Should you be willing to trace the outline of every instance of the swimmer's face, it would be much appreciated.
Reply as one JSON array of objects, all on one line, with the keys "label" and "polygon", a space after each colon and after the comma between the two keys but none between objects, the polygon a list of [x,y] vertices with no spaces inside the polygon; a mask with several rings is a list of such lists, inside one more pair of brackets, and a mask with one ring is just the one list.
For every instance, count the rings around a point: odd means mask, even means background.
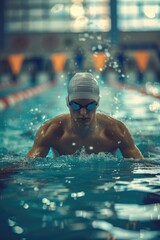
[{"label": "swimmer's face", "polygon": [[97,106],[98,105],[96,101],[91,99],[73,99],[69,104],[69,106],[71,117],[78,126],[89,126],[93,120],[94,120]]}]

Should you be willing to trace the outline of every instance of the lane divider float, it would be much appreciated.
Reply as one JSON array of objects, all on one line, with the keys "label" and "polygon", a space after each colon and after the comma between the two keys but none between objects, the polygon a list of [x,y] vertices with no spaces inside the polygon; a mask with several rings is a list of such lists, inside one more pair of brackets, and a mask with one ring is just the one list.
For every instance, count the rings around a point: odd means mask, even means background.
[{"label": "lane divider float", "polygon": [[152,90],[151,88],[150,90],[146,88],[142,88],[128,84],[117,82],[115,83],[114,81],[114,84],[111,84],[110,82],[110,86],[114,88],[117,88],[127,90],[134,90],[140,92],[142,94],[153,97],[159,99],[160,99],[160,95],[159,91],[154,91],[154,89]]},{"label": "lane divider float", "polygon": [[14,105],[18,102],[22,101],[26,99],[34,96],[37,95],[42,92],[47,90],[52,86],[53,86],[54,83],[48,82],[46,83],[44,83],[44,84],[29,88],[20,92],[11,94],[5,97],[1,98],[0,99],[0,111],[2,111],[6,109],[6,108]]}]

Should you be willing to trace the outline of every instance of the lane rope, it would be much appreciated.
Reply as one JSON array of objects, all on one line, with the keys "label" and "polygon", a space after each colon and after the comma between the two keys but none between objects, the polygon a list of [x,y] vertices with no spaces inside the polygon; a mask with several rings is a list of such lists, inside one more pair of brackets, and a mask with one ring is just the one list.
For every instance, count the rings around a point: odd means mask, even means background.
[{"label": "lane rope", "polygon": [[20,92],[11,94],[5,97],[1,98],[0,99],[0,111],[2,111],[9,107],[10,107],[16,104],[16,103],[32,97],[39,94],[40,93],[47,90],[52,86],[53,86],[54,83],[48,82],[46,83],[44,83],[44,84],[29,88]]},{"label": "lane rope", "polygon": [[114,88],[122,89],[127,90],[133,90],[141,93],[142,94],[153,97],[159,99],[160,99],[160,94],[158,90],[158,92],[154,92],[156,91],[150,89],[149,91],[147,88],[142,88],[128,84],[117,82],[115,83],[114,81],[114,84],[109,83],[110,86]]},{"label": "lane rope", "polygon": [[[48,82],[34,87],[29,88],[20,92],[11,94],[5,97],[1,98],[0,99],[0,111],[2,111],[9,107],[14,106],[16,103],[32,97],[39,94],[40,93],[49,89],[55,83]],[[114,84],[110,83],[109,84],[111,87],[120,89],[129,90],[134,90],[139,92],[142,94],[153,97],[159,99],[160,99],[160,95],[159,93],[155,93],[152,91],[148,91],[147,89],[143,88],[139,88],[139,87],[128,84],[117,82],[115,83],[114,81]]]}]

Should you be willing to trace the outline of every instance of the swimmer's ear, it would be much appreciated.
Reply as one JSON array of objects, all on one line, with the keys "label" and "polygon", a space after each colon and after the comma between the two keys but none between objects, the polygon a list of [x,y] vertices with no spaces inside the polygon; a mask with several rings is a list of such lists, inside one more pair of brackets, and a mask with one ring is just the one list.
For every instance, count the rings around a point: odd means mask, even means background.
[{"label": "swimmer's ear", "polygon": [[99,106],[100,96],[97,102],[97,108]]},{"label": "swimmer's ear", "polygon": [[67,95],[66,99],[66,103],[69,108],[69,99]]}]

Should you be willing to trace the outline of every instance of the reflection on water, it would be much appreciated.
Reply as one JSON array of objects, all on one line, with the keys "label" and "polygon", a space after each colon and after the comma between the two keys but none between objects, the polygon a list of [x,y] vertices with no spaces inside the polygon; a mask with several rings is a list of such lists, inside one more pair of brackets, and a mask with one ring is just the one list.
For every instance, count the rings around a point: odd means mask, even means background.
[{"label": "reflection on water", "polygon": [[135,162],[113,158],[109,155],[103,154],[88,156],[83,154],[82,156],[63,156],[56,159],[51,158],[37,159],[33,162],[27,163],[16,169],[15,174],[0,181],[6,183],[2,190],[0,199],[3,224],[0,231],[11,239],[43,239],[47,236],[48,239],[77,239],[159,239],[160,235],[159,229],[160,211],[160,197],[159,193],[160,167],[159,163],[153,161]]},{"label": "reflection on water", "polygon": [[6,110],[1,118],[0,133],[2,137],[2,142],[0,142],[0,151],[1,161],[0,166],[9,165],[20,161],[22,163],[20,167],[16,167],[15,171],[5,176],[1,176],[0,181],[1,192],[0,197],[0,210],[1,222],[0,226],[1,234],[5,240],[15,239],[28,240],[54,239],[59,240],[76,240],[101,239],[136,240],[141,239],[148,240],[156,240],[160,239],[159,223],[160,219],[160,194],[159,190],[160,182],[160,141],[158,129],[160,120],[159,113],[159,102],[151,97],[147,97],[138,93],[114,90],[107,87],[102,89],[102,96],[99,109],[104,112],[124,121],[131,131],[137,144],[145,156],[145,160],[140,162],[124,160],[119,152],[116,158],[109,154],[101,153],[97,155],[86,155],[83,150],[78,154],[74,156],[62,156],[54,159],[51,154],[46,158],[27,161],[24,162],[24,157],[32,143],[36,130],[42,122],[49,118],[67,110],[65,106],[65,93],[61,86],[54,89],[35,98],[16,105],[15,108]]}]

